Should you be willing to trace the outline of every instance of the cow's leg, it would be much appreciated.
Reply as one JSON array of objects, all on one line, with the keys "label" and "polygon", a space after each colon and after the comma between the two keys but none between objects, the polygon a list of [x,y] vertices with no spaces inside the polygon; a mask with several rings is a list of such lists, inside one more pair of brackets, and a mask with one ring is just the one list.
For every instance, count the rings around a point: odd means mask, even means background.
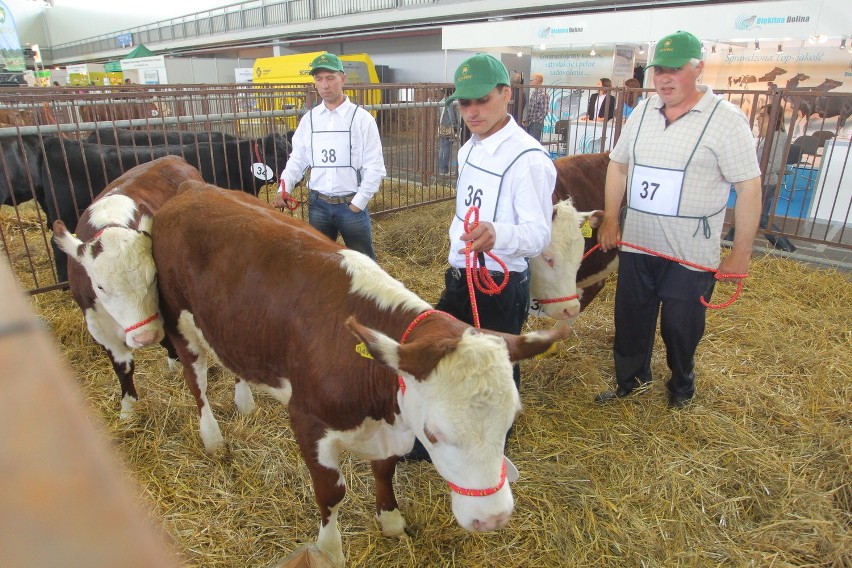
[{"label": "cow's leg", "polygon": [[334,443],[326,443],[322,440],[325,430],[325,426],[313,418],[298,411],[291,406],[290,411],[292,427],[302,455],[310,472],[316,501],[321,515],[321,522],[316,544],[339,566],[343,566],[345,562],[342,545],[342,539],[337,522],[338,510],[346,492],[345,481],[339,470],[338,451]]},{"label": "cow's leg", "polygon": [[124,342],[124,334],[116,332],[121,329],[112,318],[94,308],[87,310],[85,317],[88,330],[97,343],[103,347],[111,361],[115,373],[120,383],[121,389],[121,401],[120,420],[127,420],[133,417],[135,404],[138,398],[133,379],[135,366],[131,351]]},{"label": "cow's leg", "polygon": [[213,453],[224,447],[224,438],[207,399],[208,357],[206,349],[207,344],[200,329],[195,326],[193,315],[188,311],[183,311],[178,318],[177,327],[177,333],[167,327],[166,331],[175,350],[178,354],[184,370],[185,381],[196,400],[200,421],[200,434],[207,453]]},{"label": "cow's leg", "polygon": [[167,361],[169,370],[173,372],[176,371],[179,363],[179,357],[174,347],[166,334],[160,343],[161,346],[166,349],[167,353]]},{"label": "cow's leg", "polygon": [[384,460],[371,461],[371,466],[375,482],[377,517],[382,527],[382,534],[387,537],[403,536],[406,523],[398,507],[393,488],[393,477],[398,458],[393,456]]},{"label": "cow's leg", "polygon": [[251,390],[248,382],[238,377],[236,378],[235,391],[234,400],[238,410],[242,415],[247,415],[253,412],[255,408],[255,404]]}]

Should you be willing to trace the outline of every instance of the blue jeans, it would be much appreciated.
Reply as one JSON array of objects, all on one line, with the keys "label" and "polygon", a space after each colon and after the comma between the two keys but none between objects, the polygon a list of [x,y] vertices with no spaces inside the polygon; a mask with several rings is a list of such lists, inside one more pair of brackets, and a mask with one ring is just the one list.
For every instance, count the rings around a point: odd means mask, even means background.
[{"label": "blue jeans", "polygon": [[543,123],[529,123],[526,129],[528,133],[535,139],[540,142],[542,137]]},{"label": "blue jeans", "polygon": [[448,174],[450,169],[450,161],[454,139],[450,139],[442,137],[439,137],[439,174]]},{"label": "blue jeans", "polygon": [[362,253],[375,260],[376,256],[373,247],[370,215],[367,208],[358,213],[352,211],[347,203],[337,204],[328,203],[319,198],[316,192],[309,192],[309,224],[336,242],[339,233],[343,238],[344,242],[347,247]]}]

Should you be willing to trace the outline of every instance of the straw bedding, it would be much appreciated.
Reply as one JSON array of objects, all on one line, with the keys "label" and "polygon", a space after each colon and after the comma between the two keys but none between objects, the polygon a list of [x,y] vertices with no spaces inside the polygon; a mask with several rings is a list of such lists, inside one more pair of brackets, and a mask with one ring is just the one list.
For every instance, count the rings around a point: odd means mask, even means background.
[{"label": "straw bedding", "polygon": [[[374,567],[741,566],[852,566],[852,326],[852,283],[846,274],[757,255],[743,295],[731,308],[711,312],[697,359],[698,393],[693,405],[675,412],[665,407],[666,362],[660,341],[652,364],[658,384],[639,398],[602,407],[590,404],[595,393],[610,386],[613,282],[576,321],[574,336],[560,344],[557,356],[523,363],[522,411],[507,452],[522,473],[513,489],[517,506],[508,528],[498,533],[468,534],[453,521],[447,488],[430,464],[400,463],[396,478],[397,496],[410,529],[408,539],[383,538],[373,513],[372,480],[367,462],[347,459],[342,468],[349,489],[339,518],[349,565]],[[118,422],[119,388],[109,363],[87,333],[83,319],[67,292],[53,292],[32,297],[34,308],[49,325],[101,422],[155,522],[166,531],[185,566],[224,567],[271,566],[298,546],[315,538],[319,522],[308,475],[289,428],[286,408],[259,393],[256,413],[242,418],[233,405],[233,377],[217,367],[211,370],[210,399],[228,444],[224,455],[207,457],[199,440],[194,402],[178,371],[170,371],[159,346],[136,351],[139,403],[134,421]],[[432,304],[440,294],[451,205],[445,203],[374,220],[379,263]],[[3,230],[10,236],[18,225],[4,207]],[[724,285],[717,288],[716,302],[733,290]],[[529,328],[551,325],[535,318]]]}]

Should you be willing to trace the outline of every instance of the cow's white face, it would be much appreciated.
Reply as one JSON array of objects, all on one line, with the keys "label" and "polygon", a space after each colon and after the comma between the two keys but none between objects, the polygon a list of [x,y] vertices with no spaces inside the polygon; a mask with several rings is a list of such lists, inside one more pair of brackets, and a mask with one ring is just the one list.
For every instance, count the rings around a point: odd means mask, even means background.
[{"label": "cow's white face", "polygon": [[[512,378],[512,363],[544,352],[570,332],[565,326],[518,336],[466,327],[458,337],[459,323],[452,321],[402,345],[376,330],[365,327],[350,317],[346,323],[359,340],[364,342],[374,358],[401,375],[406,385],[404,394],[400,388],[397,395],[402,420],[424,445],[440,475],[447,481],[465,490],[495,490],[486,496],[471,496],[452,492],[453,513],[460,525],[469,531],[486,531],[500,528],[507,523],[515,504],[508,482],[501,482],[504,459],[505,436],[520,408],[520,400]],[[450,318],[445,314],[423,312],[433,318]]]},{"label": "cow's white face", "polygon": [[116,332],[124,335],[128,348],[142,347],[162,340],[164,333],[162,322],[158,316],[159,308],[155,265],[152,257],[150,232],[151,218],[144,215],[139,230],[123,227],[108,227],[91,240],[84,243],[65,230],[55,231],[54,238],[60,248],[68,254],[68,258],[81,264],[90,280],[96,298],[103,308],[116,322]]},{"label": "cow's white face", "polygon": [[[520,408],[520,400],[512,378],[512,369],[505,341],[469,328],[454,351],[443,357],[425,381],[417,381],[412,377],[405,377],[407,387],[399,402],[403,418],[427,450],[438,473],[446,480],[465,489],[480,490],[496,487],[501,481],[505,437]],[[509,484],[505,482],[495,494],[485,497],[463,495],[452,491],[452,510],[459,524],[468,531],[488,531],[500,528],[507,523],[515,504]]]},{"label": "cow's white face", "polygon": [[599,224],[599,212],[578,213],[569,199],[554,205],[551,242],[540,255],[530,259],[531,278],[530,285],[531,305],[540,307],[544,314],[556,320],[572,320],[580,313],[580,303],[578,298],[552,303],[541,303],[540,300],[546,300],[571,297],[578,293],[576,278],[584,252],[585,238],[581,229],[588,220],[590,230]]}]

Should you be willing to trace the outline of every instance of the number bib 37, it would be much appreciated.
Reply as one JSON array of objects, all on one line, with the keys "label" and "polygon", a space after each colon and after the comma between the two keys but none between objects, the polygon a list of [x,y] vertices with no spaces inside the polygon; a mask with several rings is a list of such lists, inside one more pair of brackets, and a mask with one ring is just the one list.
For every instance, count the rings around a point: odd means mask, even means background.
[{"label": "number bib 37", "polygon": [[657,215],[674,216],[678,215],[685,173],[683,170],[664,169],[636,164],[633,168],[628,204],[630,208]]}]

